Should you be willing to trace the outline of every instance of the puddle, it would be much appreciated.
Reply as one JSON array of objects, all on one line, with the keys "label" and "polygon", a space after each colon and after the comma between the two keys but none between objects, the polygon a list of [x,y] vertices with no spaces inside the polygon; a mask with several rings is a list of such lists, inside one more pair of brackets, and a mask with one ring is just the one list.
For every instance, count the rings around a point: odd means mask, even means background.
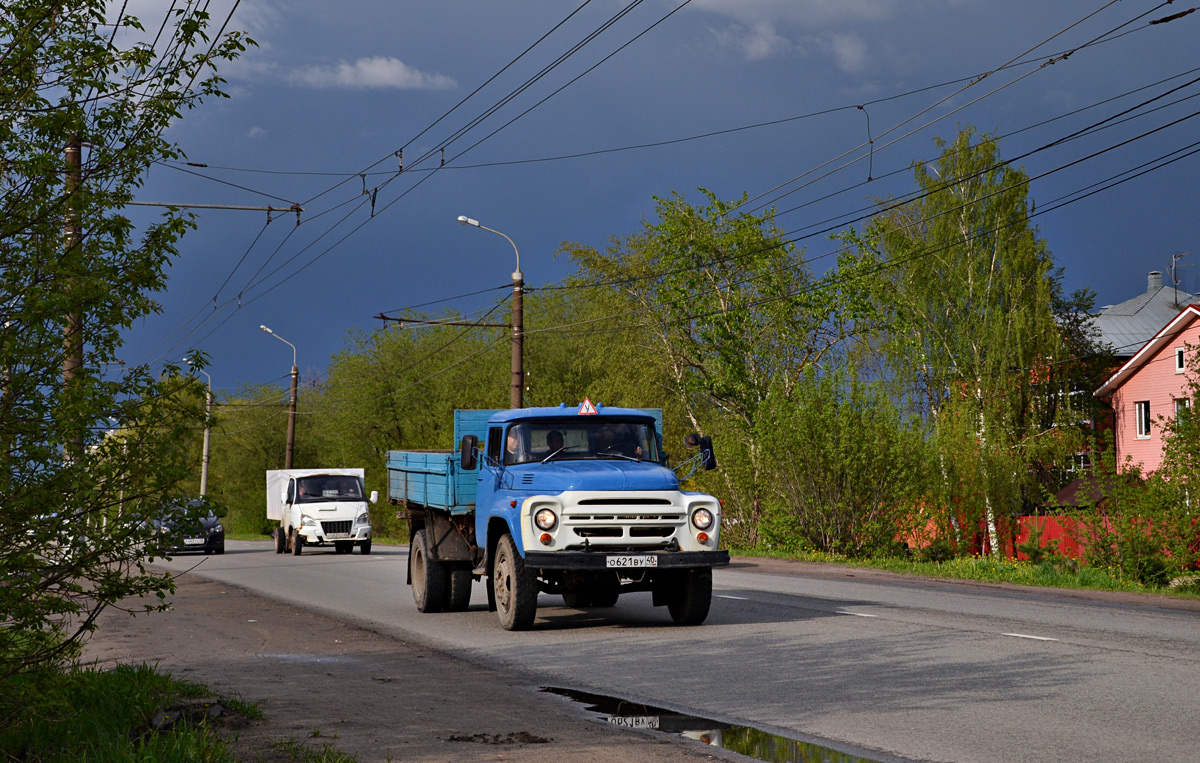
[{"label": "puddle", "polygon": [[817,744],[783,736],[747,726],[725,723],[697,716],[689,715],[613,697],[557,687],[543,687],[541,691],[558,695],[587,706],[587,710],[600,716],[610,724],[630,728],[650,729],[687,738],[761,761],[799,763],[880,763],[879,759],[854,755]]}]

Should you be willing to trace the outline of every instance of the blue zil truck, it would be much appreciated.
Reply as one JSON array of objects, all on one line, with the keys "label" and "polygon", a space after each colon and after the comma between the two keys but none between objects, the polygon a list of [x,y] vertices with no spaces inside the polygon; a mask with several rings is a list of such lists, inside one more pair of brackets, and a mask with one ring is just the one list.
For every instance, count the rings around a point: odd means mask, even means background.
[{"label": "blue zil truck", "polygon": [[[528,629],[535,619],[539,593],[561,595],[569,608],[610,607],[625,593],[650,592],[655,606],[666,606],[675,623],[693,625],[706,620],[712,599],[712,567],[729,564],[728,551],[718,550],[722,505],[714,496],[680,489],[680,477],[669,467],[662,447],[661,410],[603,407],[586,401],[576,409],[567,406],[502,410],[457,410],[454,415],[456,451],[389,451],[387,458],[389,500],[407,520],[410,542],[408,581],[420,612],[461,611],[468,608],[473,581],[486,580],[489,606],[508,630]],[[717,467],[710,438],[689,434],[684,443],[699,453],[678,466],[679,470]]]}]

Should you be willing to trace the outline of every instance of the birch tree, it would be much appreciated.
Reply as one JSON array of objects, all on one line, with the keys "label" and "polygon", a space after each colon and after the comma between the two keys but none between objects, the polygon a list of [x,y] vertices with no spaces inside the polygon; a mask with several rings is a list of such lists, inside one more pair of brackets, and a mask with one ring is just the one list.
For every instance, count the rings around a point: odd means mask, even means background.
[{"label": "birch tree", "polygon": [[1055,314],[1070,315],[1087,306],[1086,293],[1067,300],[1049,250],[1029,218],[1028,179],[1024,172],[1003,162],[996,141],[966,128],[950,143],[938,140],[938,159],[913,165],[916,188],[911,200],[888,200],[862,236],[852,231],[845,237],[866,261],[874,262],[890,286],[884,305],[890,329],[882,349],[908,403],[925,417],[937,448],[940,499],[951,511],[950,526],[983,521],[993,554],[1001,551],[997,517],[1016,513],[1032,491],[1031,474],[1057,449],[1076,447],[1053,424],[1072,418],[1072,399],[1059,381],[1071,368],[1072,349]]}]

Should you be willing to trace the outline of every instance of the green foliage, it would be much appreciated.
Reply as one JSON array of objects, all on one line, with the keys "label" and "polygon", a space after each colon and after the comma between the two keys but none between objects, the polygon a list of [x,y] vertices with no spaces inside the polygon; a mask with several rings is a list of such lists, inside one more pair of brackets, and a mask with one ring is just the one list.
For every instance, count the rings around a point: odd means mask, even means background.
[{"label": "green foliage", "polygon": [[8,704],[0,714],[0,755],[6,759],[34,761],[87,760],[99,763],[136,760],[221,762],[234,760],[212,728],[186,723],[165,731],[152,731],[149,725],[155,713],[181,699],[207,696],[205,687],[177,680],[143,666],[118,666],[114,671],[75,670],[57,675],[52,683],[31,683],[26,675],[9,685],[22,695],[22,702]]},{"label": "green foliage", "polygon": [[[160,134],[205,96],[220,94],[214,63],[235,57],[246,45],[237,33],[213,41],[204,34],[208,17],[194,7],[168,15],[166,29],[173,43],[164,57],[126,39],[142,28],[135,18],[122,16],[115,28],[106,22],[107,2],[83,0],[68,4],[13,0],[0,9],[0,240],[0,492],[5,510],[0,513],[0,580],[0,707],[12,696],[6,685],[18,676],[46,677],[40,666],[62,664],[101,608],[122,598],[169,590],[170,579],[143,567],[144,515],[173,493],[186,474],[184,455],[202,417],[176,367],[156,375],[147,368],[118,366],[123,331],[158,309],[152,295],[165,286],[165,269],[191,219],[172,210],[139,234],[121,212],[152,162],[181,156]],[[63,157],[69,143],[80,146],[77,173]],[[64,362],[75,360],[77,350],[83,364],[64,380]]]},{"label": "green foliage", "polygon": [[791,398],[780,394],[769,396],[757,433],[772,462],[772,493],[780,512],[791,520],[784,527],[812,549],[866,557],[893,548],[896,536],[904,531],[910,508],[921,487],[924,445],[918,427],[904,421],[878,385],[864,384],[843,370],[820,376],[809,370],[794,387]]},{"label": "green foliage", "polygon": [[953,143],[938,142],[943,152],[933,164],[914,164],[917,192],[910,204],[887,203],[862,236],[852,230],[843,236],[863,264],[874,264],[887,286],[874,288],[886,320],[878,342],[895,396],[924,419],[935,456],[927,500],[942,534],[952,534],[963,552],[961,529],[984,523],[998,552],[997,517],[1015,516],[1023,506],[1037,505],[1048,486],[1040,480],[1058,463],[1082,448],[1082,424],[1089,410],[1076,402],[1088,396],[1068,394],[1089,382],[1080,375],[1088,369],[1069,359],[1087,349],[1087,332],[1077,316],[1091,305],[1087,292],[1064,298],[1061,272],[1055,268],[1047,246],[1029,220],[1026,174],[1002,162],[996,141],[987,136],[978,139],[970,128],[961,131]]}]

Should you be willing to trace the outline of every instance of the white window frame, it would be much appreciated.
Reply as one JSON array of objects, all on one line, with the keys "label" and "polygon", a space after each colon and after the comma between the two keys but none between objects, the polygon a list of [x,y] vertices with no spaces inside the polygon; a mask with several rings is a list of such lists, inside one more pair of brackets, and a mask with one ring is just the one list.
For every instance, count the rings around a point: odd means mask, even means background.
[{"label": "white window frame", "polygon": [[1176,398],[1174,402],[1175,419],[1176,423],[1180,422],[1182,417],[1182,413],[1190,408],[1190,399],[1186,398]]},{"label": "white window frame", "polygon": [[1175,373],[1180,374],[1184,373],[1186,369],[1185,354],[1185,348],[1181,347],[1177,347],[1175,350]]},{"label": "white window frame", "polygon": [[1136,439],[1149,439],[1151,423],[1150,414],[1150,401],[1139,401],[1134,403],[1134,414],[1136,429]]}]

